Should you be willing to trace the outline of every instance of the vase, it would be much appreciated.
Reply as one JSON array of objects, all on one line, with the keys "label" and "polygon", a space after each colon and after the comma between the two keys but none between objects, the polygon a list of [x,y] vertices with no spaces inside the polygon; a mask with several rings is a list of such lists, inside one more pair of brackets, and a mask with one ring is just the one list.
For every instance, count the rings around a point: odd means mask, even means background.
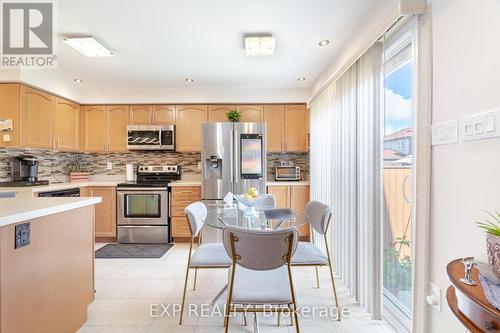
[{"label": "vase", "polygon": [[487,252],[489,264],[492,271],[495,275],[496,276],[500,278],[500,237],[487,233],[486,241],[487,245]]}]

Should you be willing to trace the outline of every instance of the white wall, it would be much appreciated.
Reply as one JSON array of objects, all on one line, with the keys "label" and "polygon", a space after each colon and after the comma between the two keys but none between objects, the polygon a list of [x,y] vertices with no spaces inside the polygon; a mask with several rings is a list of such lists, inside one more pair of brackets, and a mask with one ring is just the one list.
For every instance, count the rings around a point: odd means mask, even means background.
[{"label": "white wall", "polygon": [[[500,44],[499,40],[500,30],[500,2],[496,0],[433,0],[433,123],[450,120],[479,112],[500,107]],[[453,259],[473,255],[485,255],[485,236],[475,225],[474,221],[483,215],[482,210],[500,209],[500,138],[445,146],[435,146],[432,150],[432,195],[430,281],[437,283],[442,289],[444,294],[450,284],[446,274],[446,264]],[[464,328],[451,314],[443,296],[443,313],[430,310],[429,332],[465,332]]]}]

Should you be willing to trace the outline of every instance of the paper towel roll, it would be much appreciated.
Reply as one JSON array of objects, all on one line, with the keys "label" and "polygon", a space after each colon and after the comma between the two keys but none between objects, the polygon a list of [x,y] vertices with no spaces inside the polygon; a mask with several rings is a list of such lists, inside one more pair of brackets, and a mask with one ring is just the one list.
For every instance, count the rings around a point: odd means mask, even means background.
[{"label": "paper towel roll", "polygon": [[126,180],[129,181],[134,181],[135,179],[135,165],[133,164],[126,164]]}]

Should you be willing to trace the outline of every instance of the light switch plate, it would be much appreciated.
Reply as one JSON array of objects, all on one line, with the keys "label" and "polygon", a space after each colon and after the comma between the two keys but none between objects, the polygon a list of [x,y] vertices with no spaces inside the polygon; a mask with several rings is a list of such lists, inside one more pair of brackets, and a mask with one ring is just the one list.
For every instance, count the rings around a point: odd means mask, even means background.
[{"label": "light switch plate", "polygon": [[112,170],[113,166],[112,167],[112,162],[107,162],[107,165],[106,166],[107,170]]},{"label": "light switch plate", "polygon": [[465,142],[466,141],[472,141],[493,138],[500,137],[500,109],[496,109],[490,111],[479,113],[469,116],[462,118],[460,122],[460,140]]},{"label": "light switch plate", "polygon": [[458,120],[453,120],[451,121],[437,123],[432,125],[432,145],[458,144]]}]

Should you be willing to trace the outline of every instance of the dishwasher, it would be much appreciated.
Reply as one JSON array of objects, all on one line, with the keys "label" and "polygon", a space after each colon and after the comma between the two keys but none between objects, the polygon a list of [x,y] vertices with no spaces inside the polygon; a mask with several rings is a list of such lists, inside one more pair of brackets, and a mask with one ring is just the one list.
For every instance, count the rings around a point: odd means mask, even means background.
[{"label": "dishwasher", "polygon": [[54,191],[50,191],[42,192],[38,193],[38,197],[80,197],[80,189],[78,188],[70,188],[72,189],[67,189]]}]

